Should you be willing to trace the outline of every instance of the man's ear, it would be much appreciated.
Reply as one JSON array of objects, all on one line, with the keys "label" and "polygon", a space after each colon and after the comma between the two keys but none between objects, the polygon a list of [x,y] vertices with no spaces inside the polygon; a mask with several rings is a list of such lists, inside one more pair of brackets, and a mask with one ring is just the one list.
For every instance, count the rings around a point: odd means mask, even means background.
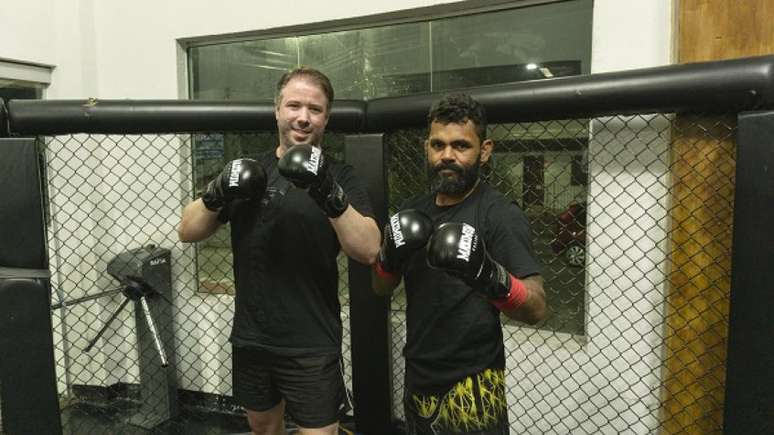
[{"label": "man's ear", "polygon": [[481,144],[481,153],[480,164],[482,165],[486,163],[490,158],[494,148],[494,142],[490,139],[485,139]]}]

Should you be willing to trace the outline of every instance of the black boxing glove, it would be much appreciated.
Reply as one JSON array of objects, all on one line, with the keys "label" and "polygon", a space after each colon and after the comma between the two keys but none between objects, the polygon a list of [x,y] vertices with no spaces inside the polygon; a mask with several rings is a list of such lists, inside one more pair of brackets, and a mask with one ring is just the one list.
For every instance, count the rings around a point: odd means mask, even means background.
[{"label": "black boxing glove", "polygon": [[336,183],[329,171],[321,148],[306,144],[299,144],[288,149],[278,161],[278,169],[280,174],[291,182],[297,187],[307,189],[311,196],[328,217],[336,218],[343,214],[349,204],[348,198],[340,185]]},{"label": "black boxing glove", "polygon": [[474,227],[466,223],[448,222],[439,226],[430,238],[427,249],[427,261],[429,266],[438,269],[444,270],[462,279],[475,290],[481,293],[503,311],[515,309],[526,301],[527,291],[522,281],[513,276],[509,273],[487,253],[484,242]]},{"label": "black boxing glove", "polygon": [[252,159],[236,159],[226,164],[221,173],[207,185],[201,199],[207,209],[211,211],[217,211],[235,199],[261,199],[266,189],[267,179],[266,174],[260,163]]},{"label": "black boxing glove", "polygon": [[402,266],[414,252],[425,246],[433,231],[433,222],[425,213],[414,209],[407,209],[394,214],[385,226],[383,242],[377,259],[376,270],[380,276],[391,275],[399,271]]}]

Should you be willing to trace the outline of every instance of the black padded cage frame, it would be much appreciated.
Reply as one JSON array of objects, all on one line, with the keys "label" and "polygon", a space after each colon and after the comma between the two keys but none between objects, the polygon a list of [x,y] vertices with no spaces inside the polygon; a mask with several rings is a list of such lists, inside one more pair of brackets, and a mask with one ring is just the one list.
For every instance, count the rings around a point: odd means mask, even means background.
[{"label": "black padded cage frame", "polygon": [[[728,433],[763,433],[771,429],[774,394],[763,386],[774,384],[774,349],[774,331],[771,327],[773,299],[766,273],[774,261],[774,183],[773,158],[774,115],[766,110],[774,108],[774,56],[681,65],[463,89],[486,105],[491,124],[503,124],[614,117],[629,119],[656,114],[713,119],[725,116],[734,124],[723,133],[736,139],[731,261],[732,267],[725,274],[730,282],[727,351],[721,397],[722,422],[711,422],[708,427]],[[11,100],[0,111],[0,146],[25,136],[46,136],[80,134],[117,135],[168,134],[202,132],[248,132],[276,130],[272,102],[89,100],[50,101]],[[351,261],[348,268],[352,383],[355,399],[355,422],[359,432],[371,434],[391,434],[397,432],[395,416],[400,405],[395,399],[393,365],[398,363],[390,351],[395,345],[390,324],[391,303],[370,294],[370,269]],[[390,210],[399,204],[389,202],[388,168],[399,155],[388,151],[391,133],[425,127],[427,109],[440,94],[426,94],[364,101],[336,101],[327,130],[345,134],[345,157],[366,177],[381,226]],[[12,339],[1,341],[3,419],[6,430],[24,430],[26,434],[62,432],[53,406],[32,407],[22,414],[8,415],[28,406],[30,396],[50,400],[55,387],[50,376],[40,376],[35,365],[25,367]],[[40,289],[50,286],[44,272],[49,263],[39,258],[21,265],[7,254],[0,270],[0,300],[14,300],[13,304],[0,303],[3,327],[9,326],[20,312],[49,312],[52,303],[39,297]],[[20,247],[14,229],[19,216],[17,206],[7,205],[0,210],[3,235],[0,251],[22,257],[45,252],[45,225],[23,228],[34,244]],[[588,422],[558,423],[531,420],[547,432],[588,429]],[[53,355],[53,337],[37,330],[32,347],[38,355]],[[4,196],[18,188],[19,181],[9,174],[3,184]],[[712,127],[694,121],[699,131],[712,136]],[[21,384],[8,381],[12,376],[30,380],[21,392]],[[661,427],[677,431],[684,426],[662,423]],[[669,266],[680,272],[680,265],[673,261]],[[27,202],[40,201],[32,195]]]}]

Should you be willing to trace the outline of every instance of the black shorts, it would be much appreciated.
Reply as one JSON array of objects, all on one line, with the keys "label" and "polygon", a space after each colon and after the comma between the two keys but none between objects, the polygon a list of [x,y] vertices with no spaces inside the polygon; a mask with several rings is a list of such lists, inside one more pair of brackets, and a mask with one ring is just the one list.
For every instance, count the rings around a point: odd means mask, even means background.
[{"label": "black shorts", "polygon": [[284,398],[286,402],[286,412],[296,424],[308,428],[319,428],[335,423],[350,409],[350,402],[343,379],[343,365],[340,355],[300,356],[280,356],[266,350],[233,346],[233,376],[234,398],[237,403],[247,409],[255,411],[266,411],[276,406]]},{"label": "black shorts", "polygon": [[468,435],[509,435],[508,411],[505,394],[504,373],[503,369],[487,369],[480,373],[468,377],[435,393],[425,393],[406,389],[404,399],[407,434],[414,435],[463,434]]}]

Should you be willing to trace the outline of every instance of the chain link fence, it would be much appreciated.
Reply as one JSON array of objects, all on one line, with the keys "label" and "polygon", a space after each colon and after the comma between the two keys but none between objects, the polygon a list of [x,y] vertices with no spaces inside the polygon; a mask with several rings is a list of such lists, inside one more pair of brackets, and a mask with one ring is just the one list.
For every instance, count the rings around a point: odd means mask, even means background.
[{"label": "chain link fence", "polygon": [[[654,114],[491,125],[488,134],[496,142],[495,154],[483,176],[522,208],[531,221],[535,252],[542,263],[550,315],[543,323],[532,327],[503,318],[507,363],[508,401],[512,433],[718,433],[722,430],[734,174],[735,118]],[[171,314],[156,323],[173,331],[174,347],[165,349],[174,359],[181,416],[165,426],[183,433],[194,423],[201,434],[247,431],[241,411],[231,400],[231,350],[228,340],[233,314],[233,281],[227,225],[205,242],[189,245],[178,242],[176,228],[182,209],[230,159],[272,149],[277,143],[276,133],[221,133],[180,135],[74,135],[42,137],[38,140],[43,169],[51,278],[56,369],[64,432],[75,434],[133,433],[139,429],[126,423],[129,417],[153,419],[142,415],[141,361],[159,361],[154,349],[137,350],[139,318],[133,314],[135,302],[119,310],[127,297],[117,279],[108,273],[109,264],[122,253],[152,245],[170,251]],[[423,130],[404,130],[386,134],[390,213],[396,211],[405,200],[427,190]],[[401,353],[405,340],[405,293],[400,289],[392,299],[393,412],[401,420],[404,362]],[[352,386],[349,338],[347,260],[339,258],[346,384]],[[325,142],[335,157],[343,160],[344,135],[329,132]],[[86,350],[104,326],[106,331],[90,350]],[[167,304],[159,297],[153,304]]]},{"label": "chain link fence", "polygon": [[[154,396],[166,396],[165,383],[150,384],[156,390],[144,391],[149,381],[141,376],[143,361],[150,361],[150,373],[163,373],[156,348],[142,348],[138,327],[146,327],[133,312],[141,309],[136,299],[123,308],[130,295],[121,290],[124,283],[109,274],[110,263],[123,254],[151,245],[170,252],[171,268],[170,315],[154,318],[157,330],[172,329],[174,346],[164,350],[174,358],[177,395],[171,394],[179,403],[180,416],[158,428],[188,433],[188,425],[195,425],[198,433],[248,432],[242,410],[232,402],[231,347],[228,340],[233,318],[234,291],[229,226],[225,224],[208,240],[193,245],[179,242],[176,230],[182,209],[233,158],[253,156],[276,147],[277,133],[221,133],[184,135],[70,135],[38,138],[45,189],[46,222],[51,273],[55,361],[64,432],[74,434],[133,433],[140,427],[153,427],[160,417],[142,407]],[[343,308],[345,380],[351,390],[348,311],[347,260],[340,255],[340,302]],[[337,159],[343,159],[343,135],[327,134],[328,151]],[[164,305],[168,302],[151,294],[147,303]],[[196,411],[207,411],[205,420]]]},{"label": "chain link fence", "polygon": [[[729,290],[734,171],[734,117],[720,118],[666,114],[630,116],[491,125],[487,135],[495,141],[494,157],[484,172],[486,179],[525,211],[531,223],[535,253],[542,263],[549,313],[546,320],[533,327],[502,317],[506,350],[508,400],[512,433],[546,434],[649,433],[721,433]],[[427,191],[426,161],[422,146],[426,131],[398,131],[385,138],[389,149],[389,212],[396,212],[407,199]],[[395,415],[402,419],[404,362],[400,351],[405,344],[405,290],[401,288],[392,299],[393,399]]]}]

